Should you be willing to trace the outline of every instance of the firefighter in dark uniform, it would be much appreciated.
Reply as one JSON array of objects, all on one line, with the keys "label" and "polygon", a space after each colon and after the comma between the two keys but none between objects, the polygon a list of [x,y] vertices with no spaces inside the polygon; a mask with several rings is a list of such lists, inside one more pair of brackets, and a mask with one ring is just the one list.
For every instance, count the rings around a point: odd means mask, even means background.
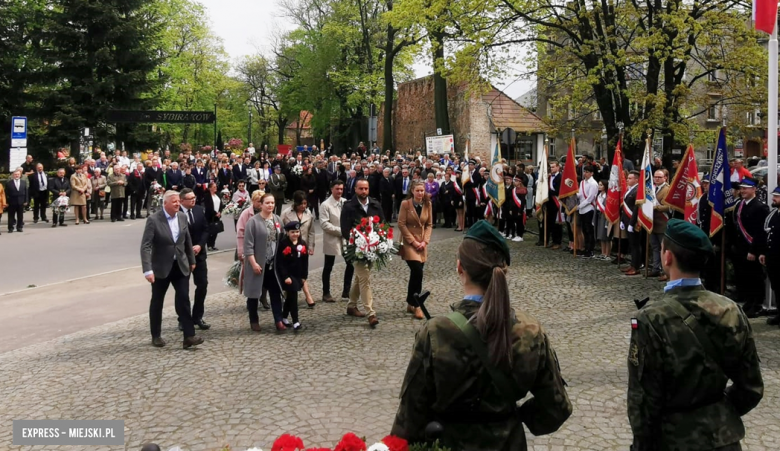
[{"label": "firefighter in dark uniform", "polygon": [[[780,289],[780,187],[776,187],[772,193],[772,208],[767,217],[764,224],[764,230],[766,234],[766,244],[763,252],[759,257],[759,262],[766,267],[767,274],[770,281],[771,287],[776,296]],[[780,326],[780,312],[767,320],[767,324],[772,325]]]}]

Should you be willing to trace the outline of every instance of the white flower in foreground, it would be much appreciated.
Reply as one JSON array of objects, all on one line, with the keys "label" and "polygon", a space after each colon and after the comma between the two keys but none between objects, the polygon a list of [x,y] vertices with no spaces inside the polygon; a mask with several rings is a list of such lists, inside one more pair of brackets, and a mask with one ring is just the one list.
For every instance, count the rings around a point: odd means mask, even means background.
[{"label": "white flower in foreground", "polygon": [[387,446],[383,443],[379,442],[374,444],[369,447],[367,451],[389,451],[389,447]]},{"label": "white flower in foreground", "polygon": [[263,451],[262,449],[255,447],[253,448],[248,449],[245,451]]}]

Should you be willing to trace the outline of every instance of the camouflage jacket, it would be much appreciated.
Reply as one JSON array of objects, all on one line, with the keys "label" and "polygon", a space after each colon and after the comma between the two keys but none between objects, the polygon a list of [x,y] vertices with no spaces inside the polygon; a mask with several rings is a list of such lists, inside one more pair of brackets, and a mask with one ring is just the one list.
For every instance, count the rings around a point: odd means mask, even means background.
[{"label": "camouflage jacket", "polygon": [[[572,408],[566,392],[555,353],[545,333],[535,319],[521,312],[513,313],[514,352],[511,379],[516,385],[516,394],[522,399],[530,391],[534,396],[518,408],[515,400],[499,391],[466,337],[448,317],[436,317],[427,322],[417,333],[412,355],[402,387],[401,398],[392,433],[413,443],[425,441],[425,426],[432,421],[440,421],[444,427],[441,443],[454,449],[467,451],[484,450],[526,450],[523,422],[534,435],[548,434],[557,430],[571,414]],[[461,313],[469,320],[481,306],[478,302],[463,300],[452,305],[453,310]]]},{"label": "camouflage jacket", "polygon": [[[672,288],[659,300],[646,305],[639,313],[632,331],[628,360],[629,379],[627,410],[634,437],[633,450],[706,450],[737,444],[744,436],[745,431],[740,417],[755,407],[763,396],[763,383],[751,327],[744,313],[733,301],[698,286]],[[713,344],[723,367],[707,354],[695,335],[668,303],[675,298],[694,316]],[[734,382],[727,390],[728,379]]]}]

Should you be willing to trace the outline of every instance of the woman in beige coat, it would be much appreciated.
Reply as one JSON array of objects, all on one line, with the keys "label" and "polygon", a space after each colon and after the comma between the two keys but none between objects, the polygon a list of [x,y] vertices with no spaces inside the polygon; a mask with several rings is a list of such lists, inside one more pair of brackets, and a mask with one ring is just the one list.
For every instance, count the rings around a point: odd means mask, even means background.
[{"label": "woman in beige coat", "polygon": [[74,173],[71,177],[70,181],[71,185],[71,192],[69,201],[69,205],[74,207],[75,219],[75,224],[79,226],[79,219],[83,218],[85,223],[90,224],[86,214],[87,194],[89,188],[89,183],[86,176],[83,172],[83,166],[77,166]]},{"label": "woman in beige coat", "polygon": [[[284,225],[295,220],[300,223],[301,238],[306,241],[308,252],[310,256],[314,254],[315,240],[315,230],[313,226],[314,219],[307,209],[308,205],[307,194],[303,191],[298,190],[293,193],[293,207],[280,217]],[[316,304],[310,293],[308,283],[304,280],[303,289],[308,307],[313,308]]]},{"label": "woman in beige coat", "polygon": [[7,202],[4,188],[3,183],[0,183],[0,220],[2,220],[2,216],[5,209],[8,205]]},{"label": "woman in beige coat", "polygon": [[431,240],[433,214],[431,201],[425,191],[425,184],[421,181],[413,181],[409,189],[407,198],[401,203],[398,219],[398,226],[403,238],[403,243],[399,252],[402,259],[406,261],[410,269],[410,277],[407,292],[407,313],[413,313],[416,319],[423,319],[423,313],[414,300],[414,294],[422,292],[423,269],[427,258],[427,248]]}]

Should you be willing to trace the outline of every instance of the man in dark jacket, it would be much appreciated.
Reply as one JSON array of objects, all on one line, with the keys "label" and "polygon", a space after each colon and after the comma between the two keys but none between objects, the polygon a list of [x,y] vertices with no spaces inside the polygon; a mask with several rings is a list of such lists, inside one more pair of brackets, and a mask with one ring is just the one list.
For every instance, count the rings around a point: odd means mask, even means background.
[{"label": "man in dark jacket", "polygon": [[145,177],[144,179],[145,173],[141,171],[140,166],[136,166],[136,168],[128,174],[128,188],[130,200],[130,219],[141,218],[141,211],[146,194]]},{"label": "man in dark jacket", "polygon": [[621,213],[620,225],[620,229],[627,232],[631,256],[631,266],[622,271],[627,275],[631,276],[640,274],[639,269],[642,263],[642,228],[638,224],[638,205],[636,205],[636,200],[638,188],[638,183],[640,174],[636,171],[631,171],[627,178],[627,188]]},{"label": "man in dark jacket", "polygon": [[329,193],[330,181],[331,177],[325,167],[326,166],[324,161],[320,161],[315,164],[314,175],[315,173],[316,185],[315,192],[317,195],[318,204],[312,207],[317,219],[319,219],[319,204],[325,201]]},{"label": "man in dark jacket", "polygon": [[179,191],[183,188],[182,183],[184,174],[179,168],[178,162],[171,163],[171,168],[167,172],[166,180],[167,182],[166,190],[171,190]]},{"label": "man in dark jacket", "polygon": [[391,171],[390,168],[383,168],[383,176],[380,181],[379,196],[383,212],[386,220],[392,221],[393,215],[393,205],[395,190],[394,182],[390,175]]},{"label": "man in dark jacket", "polygon": [[[192,319],[195,326],[202,330],[208,330],[211,326],[203,321],[205,300],[207,295],[208,279],[207,254],[207,246],[209,235],[208,224],[204,208],[196,204],[197,197],[191,189],[185,187],[180,193],[180,199],[181,211],[187,216],[196,262],[195,268],[192,272],[195,287],[194,301],[192,309]],[[180,325],[180,331],[184,326]]]},{"label": "man in dark jacket", "polygon": [[5,193],[8,206],[8,232],[13,234],[15,225],[17,232],[23,232],[24,223],[23,218],[24,208],[28,205],[29,199],[29,194],[27,182],[21,179],[22,169],[20,168],[13,172],[12,178],[6,182]]},{"label": "man in dark jacket", "polygon": [[[49,189],[52,194],[54,200],[60,197],[60,193],[65,193],[66,196],[70,196],[71,192],[71,187],[69,179],[65,175],[66,172],[64,168],[59,168],[56,177],[51,178],[49,185]],[[60,226],[65,227],[64,220],[64,213],[59,215],[55,209],[52,220],[53,224],[52,227]]]},{"label": "man in dark jacket", "polygon": [[[341,225],[342,237],[349,240],[351,231],[364,217],[370,222],[376,215],[382,223],[384,216],[381,206],[377,201],[369,197],[369,184],[367,180],[360,179],[355,182],[355,196],[344,205],[340,220]],[[367,311],[369,325],[374,328],[379,322],[373,307],[373,297],[370,282],[370,271],[367,265],[361,261],[353,262],[355,279],[350,290],[347,311],[347,315],[358,317],[363,317],[367,315],[357,309],[357,300],[362,297],[364,305]]]}]

